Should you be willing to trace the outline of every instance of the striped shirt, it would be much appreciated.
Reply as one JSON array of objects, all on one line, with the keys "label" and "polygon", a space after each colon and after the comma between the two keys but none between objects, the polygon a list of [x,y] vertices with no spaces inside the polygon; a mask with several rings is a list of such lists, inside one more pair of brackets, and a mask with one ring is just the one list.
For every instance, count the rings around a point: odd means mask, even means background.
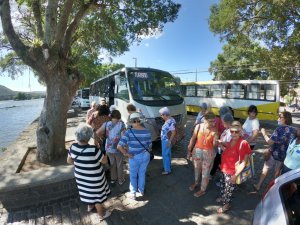
[{"label": "striped shirt", "polygon": [[[118,144],[123,147],[126,147],[124,146],[128,145],[128,153],[131,154],[136,155],[146,151],[145,149],[146,147],[149,151],[152,147],[152,141],[150,132],[146,129],[139,130],[135,129],[130,129],[125,132],[125,133],[121,138]],[[138,142],[140,141],[144,146],[144,147]]]},{"label": "striped shirt", "polygon": [[100,150],[93,145],[85,145],[83,146],[76,143],[72,144],[69,150],[69,156],[73,159],[75,168],[74,174],[78,189],[81,201],[88,204],[102,203],[107,200],[107,196],[110,194],[110,190],[106,180],[104,171],[102,166],[100,162],[104,156]]}]

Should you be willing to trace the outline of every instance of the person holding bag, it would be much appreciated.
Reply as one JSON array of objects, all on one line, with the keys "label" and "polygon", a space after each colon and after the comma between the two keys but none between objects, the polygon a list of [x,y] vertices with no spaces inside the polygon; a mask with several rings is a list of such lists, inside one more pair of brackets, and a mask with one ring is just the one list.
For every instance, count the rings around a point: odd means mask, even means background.
[{"label": "person holding bag", "polygon": [[248,158],[251,153],[251,149],[249,143],[242,138],[242,128],[240,122],[234,121],[230,127],[231,137],[232,137],[230,141],[226,146],[224,151],[221,157],[221,163],[220,167],[222,174],[220,181],[220,196],[216,199],[217,203],[221,203],[222,207],[218,208],[217,213],[224,213],[230,209],[230,203],[232,199],[232,196],[236,186],[236,181],[237,177],[243,170],[246,165]]},{"label": "person holding bag", "polygon": [[121,119],[121,113],[117,110],[113,110],[111,113],[111,121],[105,122],[96,132],[97,136],[106,138],[105,145],[105,150],[110,162],[110,168],[111,184],[114,185],[118,180],[119,185],[122,185],[125,181],[123,167],[123,158],[124,158],[120,151],[117,150],[117,145],[122,135],[124,134],[125,130],[125,125],[123,121]]},{"label": "person holding bag", "polygon": [[261,129],[261,132],[265,140],[270,146],[269,150],[267,150],[264,154],[265,161],[259,181],[257,184],[253,184],[256,191],[260,190],[261,186],[267,175],[270,169],[275,168],[275,178],[279,176],[283,161],[285,160],[287,148],[291,140],[296,137],[297,132],[296,128],[291,126],[292,122],[292,116],[290,112],[284,111],[279,114],[278,123],[279,126],[274,130],[273,134],[269,138],[269,136],[264,128]]},{"label": "person holding bag", "polygon": [[152,147],[152,141],[151,134],[148,129],[147,129],[141,125],[141,120],[142,116],[139,112],[135,112],[130,115],[129,120],[132,125],[132,129],[128,129],[121,138],[118,144],[117,148],[123,155],[128,157],[129,167],[130,187],[130,191],[129,198],[136,200],[136,193],[139,192],[143,197],[145,189],[145,180],[147,167],[149,163],[150,159],[150,154],[149,152]]},{"label": "person holding bag", "polygon": [[190,140],[188,147],[188,153],[187,158],[190,158],[191,153],[194,167],[195,178],[195,182],[189,187],[190,191],[194,191],[197,186],[199,185],[200,181],[200,177],[202,177],[200,190],[194,193],[194,197],[200,197],[206,193],[206,189],[209,182],[210,173],[214,160],[215,155],[214,151],[214,147],[217,143],[218,137],[217,131],[214,125],[215,119],[215,115],[211,111],[204,115],[205,118],[204,123],[198,124],[195,128],[194,132]]},{"label": "person holding bag", "polygon": [[82,202],[88,205],[88,211],[90,211],[94,208],[96,208],[100,221],[110,216],[111,212],[105,209],[104,204],[110,194],[111,193],[105,177],[103,168],[102,163],[107,163],[107,157],[94,145],[89,145],[88,143],[93,134],[93,128],[86,124],[80,124],[77,128],[75,134],[77,141],[77,143],[72,144],[68,152],[67,162],[74,165],[75,168],[74,173],[79,193],[80,199]]}]

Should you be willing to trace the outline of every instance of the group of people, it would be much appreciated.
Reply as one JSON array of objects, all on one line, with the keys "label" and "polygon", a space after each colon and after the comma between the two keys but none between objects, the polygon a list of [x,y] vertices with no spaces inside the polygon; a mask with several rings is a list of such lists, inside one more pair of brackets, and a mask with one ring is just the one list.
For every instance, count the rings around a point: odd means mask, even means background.
[{"label": "group of people", "polygon": [[[107,199],[110,193],[110,189],[105,174],[106,169],[110,169],[110,182],[112,186],[117,184],[121,185],[125,182],[123,166],[125,157],[128,157],[129,171],[129,176],[130,180],[129,185],[130,192],[128,197],[134,200],[138,192],[143,197],[145,190],[146,171],[150,160],[150,153],[152,149],[152,140],[150,131],[143,125],[144,115],[137,111],[136,107],[132,104],[128,104],[127,109],[129,115],[127,125],[122,121],[120,111],[116,110],[113,106],[109,107],[105,104],[96,105],[94,101],[87,113],[86,124],[80,124],[77,128],[75,134],[77,142],[71,145],[68,154],[67,162],[75,165],[75,177],[81,201],[88,205],[88,212],[96,208],[100,221],[110,216],[111,212],[105,209],[103,204]],[[170,111],[166,106],[159,110],[161,117],[165,122],[162,127],[161,136],[162,145],[163,167],[162,175],[167,175],[171,173],[171,154],[172,140],[176,133],[175,128],[176,122],[170,115]],[[94,144],[89,144],[91,138],[94,138]],[[109,166],[104,165],[109,161]]]},{"label": "group of people", "polygon": [[211,177],[220,169],[221,173],[220,181],[216,183],[220,188],[220,195],[216,198],[216,202],[223,204],[216,212],[223,213],[229,210],[233,192],[236,188],[236,178],[243,170],[252,151],[255,148],[257,136],[261,133],[269,147],[264,154],[265,161],[259,181],[254,187],[258,191],[261,187],[270,169],[275,168],[275,177],[290,170],[295,169],[300,167],[300,129],[292,128],[292,117],[290,112],[286,111],[279,113],[278,122],[278,126],[270,136],[267,132],[265,128],[260,128],[259,120],[257,119],[258,111],[256,106],[250,105],[247,111],[248,116],[243,125],[238,121],[234,120],[233,111],[228,107],[221,107],[219,111],[219,116],[214,115],[208,108],[206,103],[200,105],[201,109],[196,119],[193,133],[188,146],[187,158],[193,161],[195,179],[193,184],[189,188],[192,192],[199,186],[200,190],[194,193],[194,197],[199,197],[205,194],[207,186]]},{"label": "group of people", "polygon": [[[278,126],[270,137],[263,127],[260,132],[260,125],[257,117],[258,111],[256,106],[252,105],[248,108],[248,116],[243,125],[238,121],[234,119],[233,110],[229,107],[221,107],[217,116],[209,110],[208,104],[202,103],[200,107],[200,111],[193,126],[191,138],[187,147],[187,158],[193,162],[194,168],[194,181],[189,187],[189,191],[195,191],[194,196],[199,197],[204,195],[211,178],[220,169],[221,175],[218,185],[221,191],[215,201],[221,205],[216,212],[223,213],[229,210],[236,184],[236,178],[243,170],[249,157],[256,144],[256,139],[261,132],[265,140],[270,146],[265,155],[265,162],[259,182],[253,186],[259,191],[269,170],[274,167],[276,176],[296,168],[300,167],[300,131],[291,126],[292,122],[291,113],[284,111],[279,114]],[[110,192],[109,186],[105,176],[105,169],[104,165],[106,161],[110,162],[109,169],[111,174],[110,185],[122,185],[125,181],[123,168],[124,158],[128,156],[129,172],[129,198],[135,199],[138,192],[142,197],[145,192],[146,171],[150,160],[150,154],[152,147],[151,133],[143,124],[144,117],[142,113],[137,111],[136,107],[130,104],[126,107],[129,115],[127,125],[121,119],[121,113],[113,107],[109,107],[105,104],[97,105],[92,103],[91,108],[87,113],[86,124],[79,125],[75,133],[77,142],[70,147],[67,161],[75,165],[75,177],[81,201],[88,204],[88,212],[96,208],[101,221],[109,216],[110,212],[104,208],[103,204],[107,199]],[[171,162],[172,142],[176,134],[176,121],[171,116],[169,108],[165,107],[158,110],[164,123],[161,130],[161,140],[163,163],[162,175],[169,175],[172,171]],[[88,143],[93,136],[94,146]]]}]

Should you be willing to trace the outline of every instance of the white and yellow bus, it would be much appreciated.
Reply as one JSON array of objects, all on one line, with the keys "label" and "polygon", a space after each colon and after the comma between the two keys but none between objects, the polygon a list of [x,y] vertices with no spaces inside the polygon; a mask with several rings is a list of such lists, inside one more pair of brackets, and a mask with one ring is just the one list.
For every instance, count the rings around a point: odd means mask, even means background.
[{"label": "white and yellow bus", "polygon": [[234,116],[237,118],[247,119],[247,110],[250,105],[255,105],[258,109],[258,119],[263,120],[277,120],[280,103],[280,89],[279,82],[274,80],[225,80],[223,81],[215,81],[193,82],[186,82],[181,84],[182,92],[184,96],[187,110],[187,112],[198,113],[200,103],[205,102],[209,105],[214,113],[218,115],[219,108],[222,106],[230,106],[234,111]]},{"label": "white and yellow bus", "polygon": [[141,110],[146,119],[144,124],[151,132],[153,141],[159,140],[161,127],[164,122],[159,113],[159,109],[166,106],[170,109],[171,115],[176,121],[179,128],[183,129],[185,125],[187,117],[186,114],[186,109],[180,87],[175,78],[168,72],[156,69],[148,68],[136,68],[125,67],[97,80],[90,85],[90,102],[95,101],[99,103],[100,98],[105,98],[109,105],[114,105],[121,113],[123,122],[127,122],[128,117],[127,106],[130,103],[134,104],[137,109]]}]

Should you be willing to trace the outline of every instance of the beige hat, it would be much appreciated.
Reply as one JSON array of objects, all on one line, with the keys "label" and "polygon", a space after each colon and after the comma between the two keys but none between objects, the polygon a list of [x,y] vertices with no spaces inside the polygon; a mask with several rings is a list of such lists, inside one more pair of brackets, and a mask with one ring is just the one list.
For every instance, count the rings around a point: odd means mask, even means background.
[{"label": "beige hat", "polygon": [[235,130],[240,131],[241,129],[241,123],[238,121],[233,121],[231,125],[230,130]]}]

